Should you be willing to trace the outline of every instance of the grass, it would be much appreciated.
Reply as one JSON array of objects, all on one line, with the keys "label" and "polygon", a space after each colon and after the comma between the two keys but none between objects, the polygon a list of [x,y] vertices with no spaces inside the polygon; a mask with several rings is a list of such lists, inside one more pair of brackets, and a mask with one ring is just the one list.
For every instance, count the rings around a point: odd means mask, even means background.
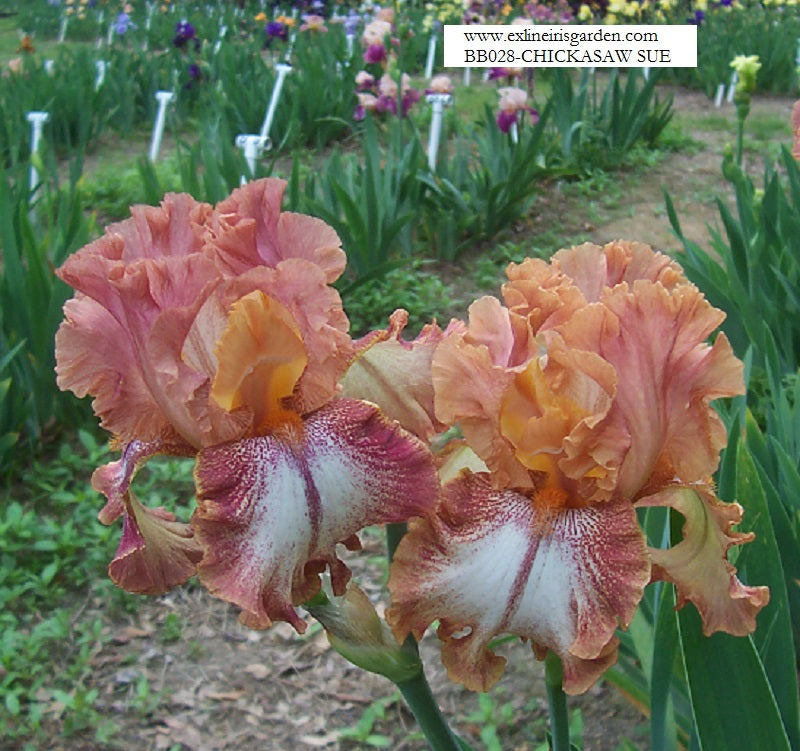
[{"label": "grass", "polygon": [[[746,134],[746,147],[752,149],[761,149],[767,144],[778,142],[789,143],[792,137],[792,130],[789,116],[784,117],[777,113],[760,111],[755,106],[748,116]],[[733,105],[726,105],[725,108],[708,113],[694,112],[676,112],[673,125],[684,132],[694,130],[710,133],[724,133],[733,141],[736,134],[736,113]]]},{"label": "grass", "polygon": [[[21,33],[18,28],[18,21],[13,17],[0,18],[0,67],[5,68],[10,60],[20,56],[20,45]],[[56,40],[52,39],[43,40],[33,39],[36,51],[45,59],[52,57],[59,44]]]}]

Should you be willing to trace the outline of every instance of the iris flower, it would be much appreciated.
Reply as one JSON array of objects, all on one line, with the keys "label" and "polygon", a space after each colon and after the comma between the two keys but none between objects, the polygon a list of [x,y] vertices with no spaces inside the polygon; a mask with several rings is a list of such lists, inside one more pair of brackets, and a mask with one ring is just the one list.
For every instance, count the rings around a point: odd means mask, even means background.
[{"label": "iris flower", "polygon": [[377,19],[370,22],[365,28],[362,37],[362,42],[366,48],[373,45],[383,45],[386,37],[390,35],[392,31],[392,25],[390,21]]},{"label": "iris flower", "polygon": [[385,47],[382,42],[368,45],[363,54],[363,59],[366,64],[376,64],[384,62],[387,60],[387,52]]},{"label": "iris flower", "polygon": [[496,122],[500,130],[504,133],[508,133],[512,125],[516,123],[519,115],[526,112],[529,114],[534,123],[538,121],[538,111],[527,105],[527,92],[517,87],[504,87],[497,90],[500,97],[499,110],[496,116]]},{"label": "iris flower", "polygon": [[277,38],[283,41],[288,40],[288,29],[286,25],[280,21],[275,20],[267,23],[265,27],[265,33],[269,41]]},{"label": "iris flower", "polygon": [[350,9],[347,16],[344,21],[344,26],[345,34],[349,36],[355,36],[359,25],[361,22],[361,17],[354,9]]},{"label": "iris flower", "polygon": [[[397,549],[388,582],[393,603],[386,616],[398,639],[420,634],[437,619],[443,659],[451,678],[477,690],[487,690],[502,675],[505,660],[491,651],[489,642],[504,632],[530,640],[538,657],[551,650],[562,659],[566,692],[582,693],[617,659],[616,627],[629,625],[647,584],[657,579],[675,583],[678,607],[692,601],[701,614],[706,632],[751,633],[756,615],[768,600],[768,590],[740,583],[726,551],[751,537],[731,530],[742,518],[741,506],[716,499],[711,479],[727,434],[709,401],[743,392],[742,367],[721,332],[710,345],[707,340],[724,318],[683,275],[674,261],[642,244],[617,242],[601,247],[589,244],[558,252],[549,264],[537,259],[509,265],[502,301],[484,296],[470,307],[469,323],[452,322],[432,358],[436,419],[447,425],[458,425],[474,455],[470,465],[445,484],[436,512],[416,521]],[[669,549],[650,548],[637,520],[637,509],[668,507],[684,516],[682,540]]]},{"label": "iris flower", "polygon": [[129,14],[126,12],[120,12],[115,20],[114,29],[115,34],[121,36],[127,33],[129,29],[135,29],[138,27],[132,21]]},{"label": "iris flower", "polygon": [[[389,112],[397,115],[398,83],[390,73],[384,73],[378,83],[378,99],[376,105],[376,112]],[[411,80],[407,73],[402,73],[400,77],[401,116],[406,117],[411,106],[421,98],[421,93],[411,86]]]},{"label": "iris flower", "polygon": [[[122,539],[108,572],[116,583],[132,592],[160,594],[195,574],[212,593],[241,607],[243,623],[258,628],[283,619],[302,632],[306,625],[294,608],[319,591],[319,574],[328,567],[334,593],[343,594],[350,572],[337,555],[336,544],[358,548],[357,531],[369,524],[400,521],[423,514],[437,496],[438,482],[426,444],[383,415],[374,404],[340,395],[338,382],[365,347],[351,341],[340,297],[331,285],[344,271],[345,256],[336,233],[321,220],[280,210],[285,183],[272,179],[249,183],[213,208],[186,195],[167,194],[160,207],[134,207],[131,218],[108,228],[105,235],[70,257],[57,274],[78,291],[65,305],[65,318],[55,340],[59,387],[94,397],[93,408],[122,451],[120,459],[96,470],[92,485],[107,497],[99,518],[106,524],[123,517]],[[134,494],[132,481],[137,470],[154,454],[194,457],[197,504],[189,524],[181,523],[165,508],[149,508]]]},{"label": "iris flower", "polygon": [[316,14],[310,14],[303,17],[304,22],[300,27],[300,31],[307,31],[323,33],[328,31],[326,26],[324,17]]},{"label": "iris flower", "polygon": [[173,44],[176,48],[183,49],[187,46],[189,42],[192,42],[195,50],[199,49],[201,44],[194,27],[191,23],[186,20],[180,20],[175,27],[175,35],[173,38]]}]

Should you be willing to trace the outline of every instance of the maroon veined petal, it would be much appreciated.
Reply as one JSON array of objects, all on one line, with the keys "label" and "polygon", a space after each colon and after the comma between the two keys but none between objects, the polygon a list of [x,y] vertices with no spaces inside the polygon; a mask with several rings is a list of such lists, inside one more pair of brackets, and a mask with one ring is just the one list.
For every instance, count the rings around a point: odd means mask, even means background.
[{"label": "maroon veined petal", "polygon": [[451,678],[474,690],[485,691],[500,678],[506,661],[489,650],[490,640],[506,632],[531,640],[539,653],[548,648],[559,655],[564,665],[564,689],[571,694],[585,691],[616,659],[615,627],[629,624],[651,574],[645,543],[632,505],[622,500],[547,513],[537,509],[527,497],[515,491],[495,491],[487,475],[466,473],[444,486],[438,515],[414,522],[396,551],[388,579],[392,602],[386,618],[401,642],[410,632],[419,638],[430,623],[439,620],[438,636],[443,640],[442,658]]},{"label": "maroon veined petal", "polygon": [[246,625],[264,629],[276,620],[288,621],[301,633],[306,626],[293,607],[310,598],[319,588],[319,573],[328,565],[335,595],[343,593],[350,572],[336,554],[336,543],[357,544],[355,533],[371,524],[403,521],[431,510],[439,488],[431,455],[419,440],[384,418],[375,405],[342,398],[311,414],[301,423],[274,434],[211,447],[199,452],[196,470],[198,506],[192,522],[205,553],[199,567],[199,577],[212,593],[241,607]]}]

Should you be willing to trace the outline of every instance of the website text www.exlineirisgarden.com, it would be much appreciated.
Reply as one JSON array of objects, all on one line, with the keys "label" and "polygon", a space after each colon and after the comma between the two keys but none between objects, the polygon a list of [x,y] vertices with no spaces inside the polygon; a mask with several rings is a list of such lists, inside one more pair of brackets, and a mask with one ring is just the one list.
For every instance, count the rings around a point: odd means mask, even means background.
[{"label": "website text www.exlineirisgarden.com", "polygon": [[696,67],[696,26],[633,26],[611,30],[606,27],[588,26],[569,28],[562,26],[445,26],[445,67],[530,66],[572,67],[595,66],[670,67]]}]

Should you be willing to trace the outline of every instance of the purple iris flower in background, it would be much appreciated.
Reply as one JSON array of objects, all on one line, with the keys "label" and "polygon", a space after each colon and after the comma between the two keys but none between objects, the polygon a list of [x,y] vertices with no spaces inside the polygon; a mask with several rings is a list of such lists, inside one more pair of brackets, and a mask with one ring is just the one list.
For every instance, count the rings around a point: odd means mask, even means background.
[{"label": "purple iris flower in background", "polygon": [[355,36],[359,25],[361,23],[361,19],[360,15],[351,9],[344,22],[344,28],[346,35]]},{"label": "purple iris flower in background", "polygon": [[188,90],[192,88],[195,83],[200,83],[203,78],[203,73],[198,63],[192,62],[188,67],[187,71],[189,79],[184,88]]},{"label": "purple iris flower in background", "polygon": [[130,15],[124,12],[120,12],[118,15],[114,24],[114,33],[120,36],[126,34],[128,30],[137,28],[136,24],[131,21]]},{"label": "purple iris flower in background", "polygon": [[705,13],[701,10],[697,10],[691,18],[687,19],[688,24],[700,26],[705,18]]},{"label": "purple iris flower in background", "polygon": [[512,125],[517,122],[517,113],[501,110],[497,113],[496,120],[499,129],[504,133],[508,133]]},{"label": "purple iris flower in background", "polygon": [[175,31],[175,35],[173,39],[173,45],[178,48],[183,49],[191,40],[196,50],[200,48],[200,41],[197,37],[195,28],[191,23],[185,20],[181,20],[176,24]]},{"label": "purple iris flower in background", "polygon": [[387,53],[383,44],[370,44],[367,48],[363,55],[363,60],[367,63],[379,63],[384,62],[387,58]]},{"label": "purple iris flower in background", "polygon": [[271,21],[266,24],[265,31],[268,45],[272,40],[277,39],[284,41],[286,41],[288,37],[288,30],[286,25],[279,21]]},{"label": "purple iris flower in background", "polygon": [[489,69],[488,80],[495,80],[504,78],[509,75],[508,69],[504,67],[493,67]]}]

